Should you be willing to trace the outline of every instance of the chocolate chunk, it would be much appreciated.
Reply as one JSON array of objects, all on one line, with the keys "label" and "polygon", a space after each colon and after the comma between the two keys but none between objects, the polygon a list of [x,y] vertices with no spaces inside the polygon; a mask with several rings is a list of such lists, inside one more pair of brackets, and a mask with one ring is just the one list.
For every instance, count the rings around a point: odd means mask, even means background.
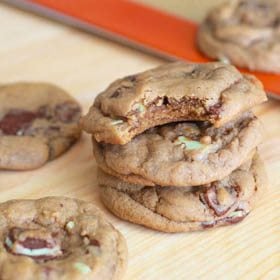
[{"label": "chocolate chunk", "polygon": [[227,223],[233,224],[237,223],[241,221],[245,218],[246,215],[243,216],[239,217],[226,218],[225,220],[227,221]]},{"label": "chocolate chunk", "polygon": [[51,244],[45,240],[34,238],[27,238],[22,242],[18,242],[24,247],[30,249],[48,248],[52,248],[53,246],[53,244]]},{"label": "chocolate chunk", "polygon": [[165,96],[163,99],[163,105],[168,105],[169,104],[169,100],[168,97]]},{"label": "chocolate chunk", "polygon": [[62,255],[62,250],[61,252],[60,246],[52,236],[52,234],[44,229],[40,230],[32,230],[17,228],[11,228],[5,240],[5,246],[8,251],[13,254],[18,255],[24,255],[35,259],[48,260],[58,257]]},{"label": "chocolate chunk", "polygon": [[221,205],[217,198],[217,191],[216,187],[213,186],[213,187],[207,189],[205,193],[204,194],[204,198],[210,208],[214,211],[217,216],[221,216],[223,215],[229,210],[233,203],[229,205]]},{"label": "chocolate chunk", "polygon": [[0,129],[4,134],[11,135],[16,135],[19,131],[23,131],[27,129],[38,116],[38,114],[33,112],[22,110],[12,110],[6,114],[2,119],[0,122]]},{"label": "chocolate chunk", "polygon": [[213,228],[216,223],[215,221],[211,222],[203,222],[201,223],[202,227],[206,229],[211,228]]},{"label": "chocolate chunk", "polygon": [[206,229],[212,228],[217,224],[234,224],[239,222],[243,220],[248,214],[244,210],[240,209],[237,209],[231,213],[226,217],[219,219],[215,221],[209,222],[203,222],[202,221],[201,226]]},{"label": "chocolate chunk", "polygon": [[18,236],[18,234],[23,230],[17,227],[12,227],[9,232],[8,236],[13,243],[16,239],[16,236]]},{"label": "chocolate chunk", "polygon": [[90,241],[90,245],[100,247],[100,242],[98,240],[94,239],[93,239],[91,240]]}]

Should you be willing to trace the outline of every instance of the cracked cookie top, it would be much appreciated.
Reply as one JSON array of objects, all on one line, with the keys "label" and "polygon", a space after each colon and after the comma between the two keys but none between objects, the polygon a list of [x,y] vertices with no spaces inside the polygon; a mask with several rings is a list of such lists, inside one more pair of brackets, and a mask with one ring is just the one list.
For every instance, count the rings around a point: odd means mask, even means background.
[{"label": "cracked cookie top", "polygon": [[244,219],[251,210],[257,193],[260,194],[265,187],[266,181],[266,176],[263,164],[256,152],[253,158],[249,160],[222,180],[213,182],[205,186],[201,186],[185,188],[165,187],[157,186],[153,187],[130,184],[104,173],[100,170],[98,174],[98,180],[101,187],[101,197],[106,206],[114,213],[122,218],[159,230],[170,232],[197,230],[203,230],[207,228],[236,223]]},{"label": "cracked cookie top", "polygon": [[56,157],[68,149],[80,136],[80,130],[77,123],[81,113],[81,109],[78,103],[69,95],[64,91],[57,87],[49,84],[39,83],[16,83],[0,86],[0,165],[0,169],[29,169],[37,167],[50,160]]},{"label": "cracked cookie top", "polygon": [[81,119],[82,128],[93,135],[97,141],[114,144],[126,144],[135,136],[152,127],[167,123],[186,120],[199,121],[208,121],[218,127],[235,118],[241,113],[266,100],[266,97],[261,84],[255,77],[241,74],[237,69],[232,66],[221,63],[191,64],[180,62],[164,64],[154,69],[118,80],[111,84],[105,91],[98,95],[88,114]]},{"label": "cracked cookie top", "polygon": [[25,280],[39,279],[46,280],[69,279],[117,279],[124,271],[126,260],[126,246],[123,237],[111,224],[106,221],[98,209],[90,203],[68,198],[58,197],[49,197],[36,200],[13,200],[0,204],[0,246],[1,250],[0,267],[0,279],[18,279]]},{"label": "cracked cookie top", "polygon": [[278,62],[280,58],[280,2],[277,0],[239,0],[235,1],[229,1],[216,8],[211,11],[199,30],[198,41],[201,50],[211,57],[223,60],[227,59],[237,66],[246,67],[255,70],[273,72],[280,72],[280,67]]},{"label": "cracked cookie top", "polygon": [[250,154],[260,142],[262,138],[262,127],[258,119],[252,113],[247,112],[237,120],[230,122],[219,128],[215,128],[208,122],[186,122],[169,124],[153,128],[136,137],[130,142],[124,145],[115,145],[96,142],[93,136],[93,150],[98,164],[105,172],[129,182],[150,186],[156,185],[182,187],[204,184],[217,180],[219,180],[228,175],[248,158]]}]

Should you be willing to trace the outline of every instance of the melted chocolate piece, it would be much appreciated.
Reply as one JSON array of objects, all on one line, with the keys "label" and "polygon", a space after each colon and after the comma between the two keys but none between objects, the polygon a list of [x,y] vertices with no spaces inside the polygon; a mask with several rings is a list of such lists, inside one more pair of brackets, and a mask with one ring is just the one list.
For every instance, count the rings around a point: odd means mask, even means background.
[{"label": "melted chocolate piece", "polygon": [[204,194],[204,200],[213,211],[214,209],[215,214],[218,216],[223,216],[232,206],[236,200],[239,194],[240,188],[238,187],[231,187],[229,191],[230,191],[230,195],[234,198],[234,202],[233,202],[229,205],[221,205],[217,197],[217,190],[215,186],[208,188]]},{"label": "melted chocolate piece", "polygon": [[223,215],[230,209],[231,205],[220,205],[220,204],[217,198],[217,191],[215,187],[212,187],[207,189],[204,195],[205,200],[210,208],[214,211],[217,216],[221,216]]},{"label": "melted chocolate piece", "polygon": [[216,223],[215,221],[211,222],[203,222],[201,223],[202,227],[206,229],[213,228]]},{"label": "melted chocolate piece", "polygon": [[225,217],[221,219],[216,220],[212,222],[203,222],[202,221],[201,226],[206,229],[212,228],[217,224],[235,224],[243,220],[248,214],[249,213],[247,213],[241,209],[236,209],[236,210],[231,213],[233,213],[238,211],[242,211],[242,216],[239,216]]},{"label": "melted chocolate piece", "polygon": [[12,110],[4,116],[0,122],[0,129],[4,134],[9,135],[16,135],[19,131],[28,129],[36,118],[38,118],[38,114],[33,112],[22,110]]},{"label": "melted chocolate piece", "polygon": [[[28,237],[23,241],[19,242],[23,247],[31,249],[50,248],[52,248],[54,244],[54,242],[51,242],[51,243],[44,239],[35,238],[29,237]],[[12,227],[14,228],[11,228],[8,235],[9,239],[13,242],[16,242],[20,234],[26,231],[27,230],[20,228],[16,227]]]},{"label": "melted chocolate piece", "polygon": [[[21,246],[27,249],[33,250],[40,249],[47,249],[45,248],[51,249],[57,246],[55,240],[53,239],[48,240],[34,237],[27,237],[22,241],[19,240],[21,234],[28,230],[20,228],[14,227],[15,228],[11,228],[7,236],[7,237],[12,243],[16,243]],[[41,260],[45,261],[61,257],[62,257],[59,252],[58,255],[37,255],[31,256],[33,255],[29,255],[27,256],[36,260]],[[4,245],[7,251],[15,255],[24,255],[24,254],[17,251],[14,247],[10,247],[5,241]]]},{"label": "melted chocolate piece", "polygon": [[14,228],[11,228],[8,234],[9,239],[13,242],[14,242],[16,238],[16,234],[21,231],[20,230],[20,229],[16,227],[12,227]]},{"label": "melted chocolate piece", "polygon": [[[146,110],[144,114],[139,117],[140,111],[133,109],[128,113],[128,120],[131,116],[138,115],[137,120],[145,119],[151,119],[155,118],[154,114],[157,114],[158,111],[162,112],[162,115],[177,114],[181,116],[183,120],[201,118],[201,120],[209,118],[209,117],[214,120],[219,119],[220,113],[222,109],[222,104],[218,103],[208,108],[205,106],[205,101],[195,97],[184,97],[178,100],[174,98],[170,98],[166,96],[161,97],[157,97],[151,102],[145,105]],[[116,92],[110,97],[115,96]],[[182,117],[186,115],[188,117]],[[121,92],[117,95],[121,94]],[[132,124],[135,125],[135,123]]]},{"label": "melted chocolate piece", "polygon": [[53,246],[53,244],[51,244],[46,240],[34,238],[26,238],[23,242],[19,242],[22,246],[29,249],[33,249],[48,248],[52,248]]},{"label": "melted chocolate piece", "polygon": [[[57,104],[53,112],[51,107],[45,106],[40,107],[37,112],[33,112],[25,110],[20,110],[14,109],[9,111],[0,121],[0,129],[3,134],[10,135],[17,135],[20,131],[22,135],[26,133],[29,134],[33,134],[34,132],[33,130],[28,132],[29,129],[36,118],[46,119],[51,120],[55,118],[62,122],[67,123],[75,121],[80,117],[80,109],[77,105],[70,103]],[[60,127],[53,125],[46,129],[54,131],[59,131]]]},{"label": "melted chocolate piece", "polygon": [[164,96],[163,99],[163,103],[162,104],[166,106],[167,105],[169,105],[170,101],[169,103],[169,98],[166,96]]}]

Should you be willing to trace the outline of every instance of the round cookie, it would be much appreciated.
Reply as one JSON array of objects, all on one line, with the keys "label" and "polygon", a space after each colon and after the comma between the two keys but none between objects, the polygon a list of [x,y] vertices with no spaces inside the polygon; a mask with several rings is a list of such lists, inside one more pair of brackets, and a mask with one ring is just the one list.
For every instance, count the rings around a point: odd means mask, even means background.
[{"label": "round cookie", "polygon": [[251,112],[243,114],[238,120],[227,123],[224,127],[216,128],[206,122],[186,122],[169,124],[151,129],[136,137],[130,142],[124,145],[114,145],[102,143],[97,143],[93,136],[93,150],[98,166],[106,172],[125,181],[142,185],[151,186],[157,185],[183,187],[200,185],[209,183],[213,181],[220,180],[228,175],[245,161],[260,142],[262,138],[262,127],[260,122]]},{"label": "round cookie", "polygon": [[256,154],[253,159],[244,164],[225,178],[220,181],[213,182],[206,186],[183,188],[154,186],[156,187],[149,187],[130,184],[104,173],[100,170],[98,175],[99,179],[101,198],[106,207],[116,215],[123,219],[157,230],[167,232],[182,232],[200,230],[226,225],[233,224],[242,221],[249,213],[252,209],[257,193],[259,194],[266,184],[266,176],[263,164]]},{"label": "round cookie", "polygon": [[48,197],[36,200],[13,200],[0,204],[0,280],[18,280],[20,274],[20,280],[54,280],[69,279],[73,280],[92,279],[120,279],[126,266],[127,252],[125,240],[120,233],[110,223],[106,221],[101,213],[93,204],[79,200],[61,197]]},{"label": "round cookie", "polygon": [[61,89],[53,85],[44,83],[22,83],[0,85],[0,169],[17,170],[26,170],[36,168],[57,157],[66,151],[79,139],[81,132],[77,123],[81,114],[81,109],[78,103],[71,96]]},{"label": "round cookie", "polygon": [[96,141],[114,144],[126,144],[135,136],[150,128],[167,123],[190,120],[195,121],[208,121],[218,127],[237,117],[254,106],[266,100],[266,95],[260,82],[253,76],[240,73],[235,67],[218,62],[200,64],[176,62],[166,64],[142,73],[120,79],[111,84],[105,91],[98,95],[88,114],[81,119],[81,127],[89,133],[93,134]]},{"label": "round cookie", "polygon": [[235,1],[227,1],[219,7],[213,9],[209,14],[205,21],[201,26],[198,33],[198,44],[201,51],[211,58],[223,60],[228,60],[234,65],[247,68],[251,70],[280,73],[280,67],[279,63],[280,57],[280,0],[237,0]]}]

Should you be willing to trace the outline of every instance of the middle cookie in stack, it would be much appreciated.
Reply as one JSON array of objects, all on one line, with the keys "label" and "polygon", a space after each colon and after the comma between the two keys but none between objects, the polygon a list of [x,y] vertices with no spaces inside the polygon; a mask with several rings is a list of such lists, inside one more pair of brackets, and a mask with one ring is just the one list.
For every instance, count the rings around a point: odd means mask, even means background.
[{"label": "middle cookie in stack", "polygon": [[258,119],[248,110],[253,106],[266,100],[266,96],[259,81],[253,76],[241,74],[232,66],[219,63],[197,64],[171,63],[146,72],[116,81],[105,91],[99,95],[88,113],[81,121],[82,127],[93,135],[93,149],[98,165],[103,171],[99,171],[99,180],[101,187],[101,199],[110,210],[121,218],[159,230],[171,232],[197,230],[241,221],[250,211],[256,195],[263,188],[265,175],[262,164],[256,152],[256,147],[261,141],[261,125]]}]

